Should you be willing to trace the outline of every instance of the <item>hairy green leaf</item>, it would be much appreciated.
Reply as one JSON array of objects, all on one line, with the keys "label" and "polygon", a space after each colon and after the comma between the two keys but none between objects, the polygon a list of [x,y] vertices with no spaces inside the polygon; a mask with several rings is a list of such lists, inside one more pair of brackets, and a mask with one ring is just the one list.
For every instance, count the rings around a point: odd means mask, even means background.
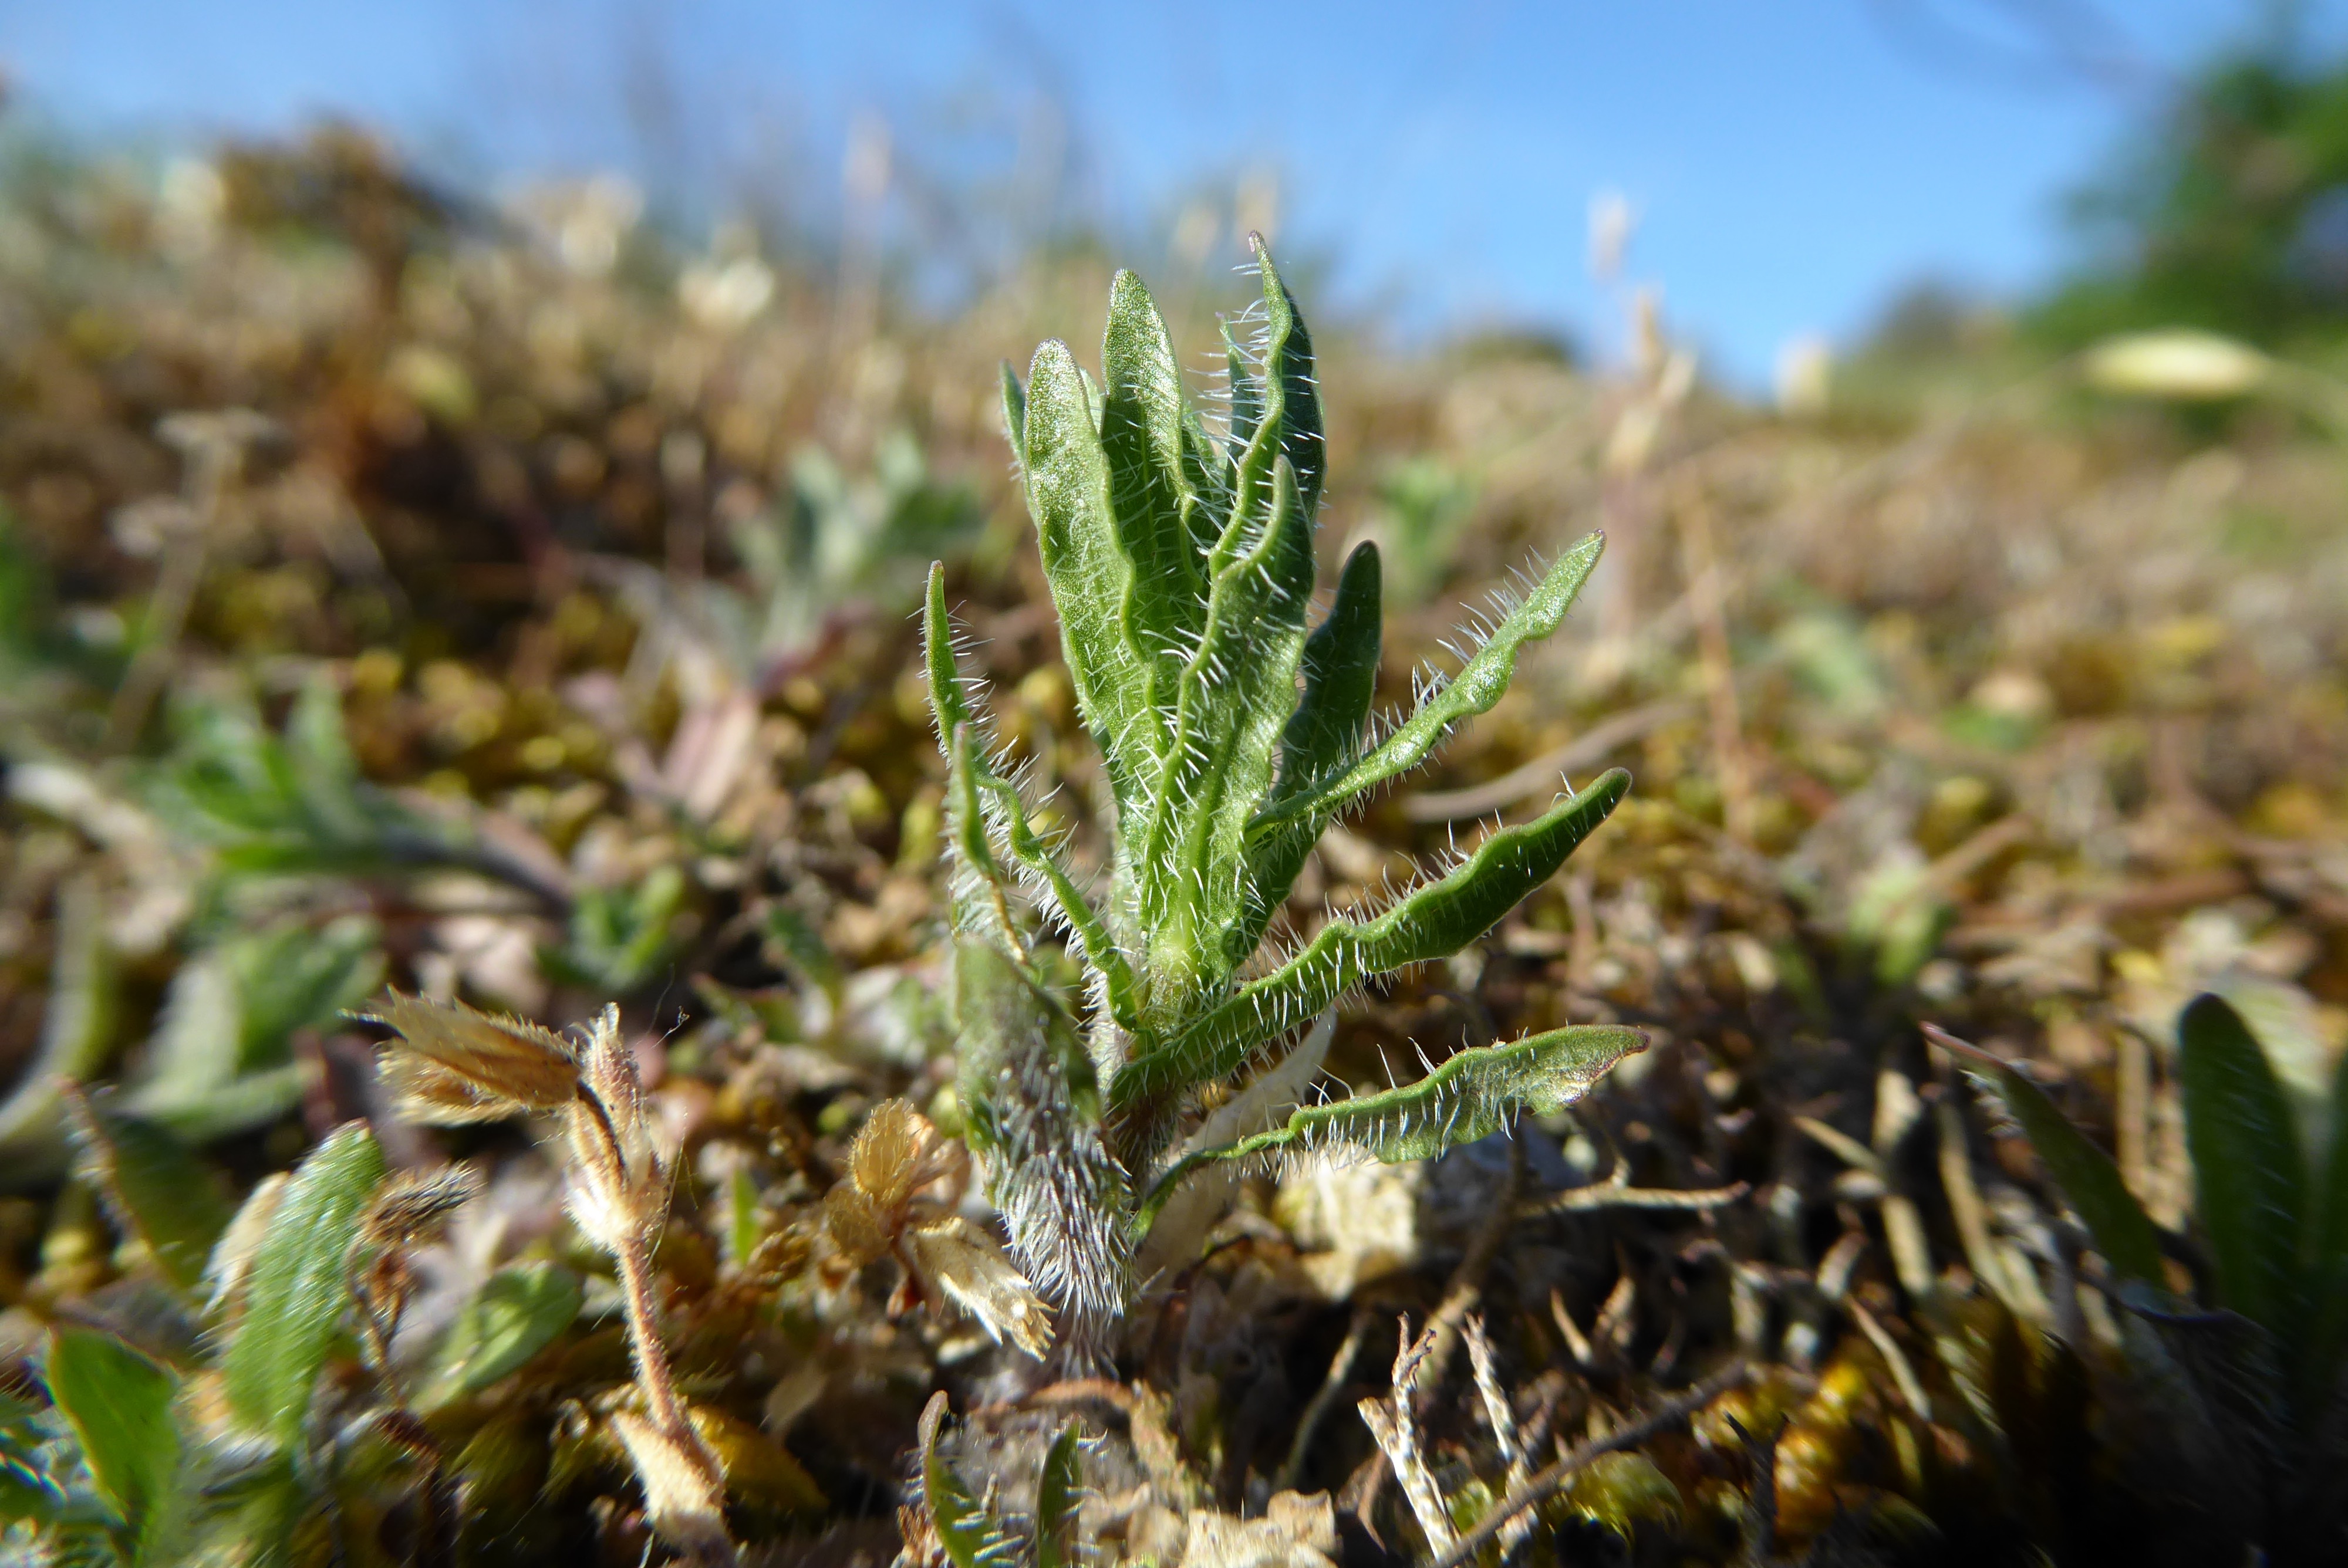
[{"label": "hairy green leaf", "polygon": [[[1330,614],[1305,641],[1302,662],[1304,693],[1283,732],[1275,801],[1307,794],[1348,765],[1358,753],[1373,701],[1381,650],[1381,559],[1375,543],[1364,542],[1347,559]],[[1225,959],[1235,967],[1251,954],[1281,903],[1285,899],[1315,841],[1315,825],[1300,819],[1260,839],[1249,867],[1246,906],[1226,941]]]},{"label": "hairy green leaf", "polygon": [[1375,543],[1365,542],[1352,552],[1344,567],[1330,613],[1307,641],[1303,658],[1303,694],[1283,733],[1279,789],[1282,797],[1305,794],[1351,761],[1359,747],[1374,696],[1381,650],[1382,561]]},{"label": "hairy green leaf", "polygon": [[1172,704],[1183,661],[1200,635],[1204,583],[1190,515],[1200,503],[1190,491],[1183,463],[1184,400],[1180,374],[1166,324],[1138,277],[1121,270],[1113,282],[1102,357],[1106,384],[1100,441],[1108,466],[1112,504],[1120,538],[1134,566],[1123,614],[1129,633],[1147,653],[1150,702],[1160,710]]},{"label": "hairy green leaf", "polygon": [[955,745],[956,767],[994,808],[988,815],[998,827],[1014,862],[1049,890],[1051,906],[1080,945],[1078,954],[1102,974],[1111,1014],[1128,1028],[1137,1026],[1132,980],[1125,959],[1056,853],[1032,829],[1024,803],[1011,785],[979,767],[975,749],[964,737]]},{"label": "hairy green leaf", "polygon": [[1000,389],[1006,436],[1013,451],[1024,459],[1025,446],[1025,392],[1012,364],[1006,360],[1000,365]]},{"label": "hairy green leaf", "polygon": [[1135,570],[1114,515],[1107,459],[1101,446],[1093,395],[1066,345],[1053,341],[1038,350],[1031,368],[1024,427],[1026,494],[1038,532],[1040,555],[1061,622],[1064,654],[1081,712],[1107,760],[1119,803],[1135,798],[1150,785],[1162,748],[1164,721],[1148,701],[1151,651],[1138,641],[1125,618]]},{"label": "hairy green leaf", "polygon": [[1256,1048],[1300,1026],[1352,988],[1375,974],[1455,953],[1485,933],[1530,891],[1547,880],[1628,792],[1629,774],[1612,770],[1531,824],[1495,832],[1463,863],[1439,880],[1415,891],[1385,914],[1365,923],[1332,919],[1296,957],[1270,975],[1238,989],[1155,1051],[1136,1057],[1115,1077],[1111,1103],[1121,1112],[1148,1107],[1190,1083],[1210,1081],[1235,1071]]},{"label": "hairy green leaf", "polygon": [[242,1315],[227,1347],[221,1366],[229,1408],[242,1424],[288,1450],[297,1442],[307,1416],[311,1394],[347,1301],[345,1262],[364,1208],[386,1171],[382,1153],[364,1123],[340,1127],[310,1153],[290,1179],[250,1266]]},{"label": "hairy green leaf", "polygon": [[1261,272],[1267,322],[1262,374],[1267,387],[1276,392],[1276,413],[1267,398],[1267,417],[1277,417],[1279,451],[1294,471],[1301,504],[1309,523],[1316,514],[1325,474],[1325,446],[1314,354],[1309,333],[1262,236],[1251,233],[1248,241]]},{"label": "hairy green leaf", "polygon": [[1263,386],[1251,371],[1249,356],[1227,318],[1220,324],[1225,345],[1228,402],[1227,416],[1229,448],[1234,455],[1251,446],[1263,415]]},{"label": "hairy green leaf", "polygon": [[924,614],[924,653],[932,706],[953,780],[953,839],[966,864],[1000,894],[1001,875],[994,857],[992,828],[1080,944],[1084,958],[1101,973],[1114,1017],[1128,1030],[1138,1023],[1132,971],[1088,899],[1076,886],[1056,850],[1033,829],[1025,804],[1014,786],[997,775],[983,753],[977,723],[953,651],[942,569],[932,569]]},{"label": "hairy green leaf", "polygon": [[1136,870],[1152,968],[1185,987],[1222,975],[1195,973],[1201,960],[1212,965],[1225,955],[1229,928],[1244,917],[1246,827],[1272,784],[1278,742],[1294,702],[1294,682],[1303,652],[1313,565],[1310,525],[1297,496],[1294,473],[1282,459],[1277,466],[1261,535],[1217,572],[1200,646],[1182,676],[1172,752]]},{"label": "hairy green leaf", "polygon": [[942,1549],[954,1568],[1001,1568],[1016,1560],[1015,1545],[943,1456],[938,1445],[948,1397],[942,1391],[933,1395],[924,1411],[920,1427],[923,1495]]},{"label": "hairy green leaf", "polygon": [[173,1490],[182,1446],[172,1409],[180,1379],[170,1371],[108,1332],[63,1324],[53,1332],[46,1375],[52,1399],[78,1438],[85,1460],[98,1489],[136,1540],[149,1534]]},{"label": "hairy green leaf", "polygon": [[1509,1124],[1519,1114],[1548,1115],[1576,1102],[1622,1058],[1646,1049],[1644,1031],[1621,1026],[1573,1025],[1504,1043],[1460,1050],[1437,1065],[1418,1081],[1387,1091],[1297,1109],[1287,1125],[1306,1148],[1361,1151],[1386,1163],[1429,1158],[1447,1148],[1477,1141]]},{"label": "hairy green leaf", "polygon": [[1046,1452],[1040,1474],[1035,1515],[1035,1568],[1065,1568],[1071,1558],[1071,1532],[1075,1524],[1080,1483],[1079,1430],[1072,1423],[1063,1428]]},{"label": "hairy green leaf", "polygon": [[1480,1140],[1524,1115],[1547,1115],[1574,1103],[1624,1057],[1646,1049],[1644,1031],[1622,1026],[1570,1026],[1505,1043],[1462,1050],[1435,1066],[1419,1080],[1387,1091],[1298,1107],[1283,1124],[1226,1145],[1198,1150],[1173,1165],[1154,1185],[1138,1223],[1144,1229],[1189,1172],[1210,1163],[1293,1153],[1362,1153],[1388,1163],[1435,1157],[1445,1150]]},{"label": "hairy green leaf", "polygon": [[84,1172],[104,1196],[118,1225],[142,1241],[171,1284],[191,1294],[200,1289],[212,1247],[232,1217],[232,1206],[216,1177],[168,1129],[116,1108],[113,1094],[77,1096],[71,1102],[73,1126]]},{"label": "hairy green leaf", "polygon": [[2266,1056],[2233,1009],[2218,996],[2204,994],[2188,1006],[2179,1020],[2179,1069],[2188,1143],[2195,1172],[2199,1215],[2208,1236],[2221,1299],[2287,1344],[2294,1342],[2303,1303],[2299,1255],[2306,1212],[2305,1173],[2291,1111]]},{"label": "hairy green leaf", "polygon": [[1334,779],[1313,791],[1275,803],[1259,820],[1253,832],[1260,840],[1282,825],[1297,821],[1323,822],[1357,796],[1421,764],[1436,751],[1459,722],[1488,711],[1507,690],[1524,643],[1550,636],[1560,622],[1603,551],[1603,535],[1591,533],[1560,559],[1525,598],[1500,618],[1460,671],[1425,701],[1387,737]]},{"label": "hairy green leaf", "polygon": [[543,1263],[511,1266],[496,1272],[460,1310],[434,1353],[431,1389],[425,1401],[427,1408],[478,1391],[520,1368],[549,1346],[576,1319],[583,1296],[579,1276],[559,1266]]}]

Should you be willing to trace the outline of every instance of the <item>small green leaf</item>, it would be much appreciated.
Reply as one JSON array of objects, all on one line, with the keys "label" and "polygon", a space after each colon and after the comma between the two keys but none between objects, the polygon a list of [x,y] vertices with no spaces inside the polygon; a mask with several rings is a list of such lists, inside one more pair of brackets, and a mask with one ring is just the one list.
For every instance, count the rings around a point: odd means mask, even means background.
[{"label": "small green leaf", "polygon": [[367,803],[362,800],[363,779],[346,734],[340,693],[331,678],[320,671],[304,680],[287,719],[284,734],[288,777],[315,822],[347,839],[366,835],[375,826]]},{"label": "small green leaf", "polygon": [[1446,1059],[1416,1081],[1381,1092],[1298,1107],[1284,1124],[1222,1147],[1198,1151],[1172,1166],[1153,1188],[1138,1223],[1143,1230],[1185,1175],[1208,1163],[1297,1152],[1361,1153],[1388,1163],[1429,1158],[1500,1130],[1521,1115],[1549,1115],[1576,1102],[1624,1057],[1645,1049],[1647,1037],[1636,1028],[1575,1025],[1502,1044],[1463,1050]]},{"label": "small green leaf", "polygon": [[520,1368],[550,1345],[576,1319],[583,1296],[578,1276],[549,1263],[511,1266],[496,1272],[459,1311],[435,1353],[430,1405],[441,1404],[481,1389]]},{"label": "small green leaf", "polygon": [[725,1194],[726,1213],[724,1233],[726,1260],[738,1268],[746,1264],[762,1238],[763,1231],[759,1187],[747,1166],[737,1165],[726,1178]]},{"label": "small green leaf", "polygon": [[1233,333],[1231,322],[1227,317],[1220,323],[1226,348],[1226,371],[1229,398],[1228,425],[1230,448],[1235,453],[1250,446],[1263,415],[1263,387],[1251,372],[1248,354]]},{"label": "small green leaf", "polygon": [[71,1102],[73,1124],[84,1171],[106,1199],[118,1225],[143,1242],[170,1282],[188,1293],[200,1288],[212,1248],[234,1212],[216,1176],[165,1128],[115,1108],[112,1094],[76,1095]]},{"label": "small green leaf", "polygon": [[974,747],[966,733],[957,738],[952,751],[958,781],[966,774],[973,792],[983,796],[981,814],[1002,835],[1015,863],[1049,891],[1049,906],[1075,941],[1075,954],[1101,972],[1112,1016],[1126,1028],[1138,1027],[1133,981],[1127,961],[1054,849],[1034,831],[1017,791],[978,763]]},{"label": "small green leaf", "polygon": [[810,984],[837,1002],[846,980],[839,962],[812,922],[800,910],[787,903],[778,901],[768,906],[761,920],[764,936],[804,984]]},{"label": "small green leaf", "polygon": [[947,1395],[942,1390],[933,1395],[924,1411],[920,1426],[924,1501],[932,1515],[940,1543],[954,1568],[1003,1568],[1016,1559],[1015,1546],[942,1454],[939,1445],[940,1431],[947,1409]]},{"label": "small green leaf", "polygon": [[332,1028],[344,1009],[358,1005],[379,986],[382,971],[379,928],[370,917],[351,915],[318,927],[299,918],[228,936],[192,957],[173,978],[143,1069],[125,1091],[124,1109],[167,1128],[192,1145],[271,1122],[298,1100],[300,1085],[292,1050],[292,1037],[301,1030]]},{"label": "small green leaf", "polygon": [[2157,1230],[2123,1181],[2116,1163],[2080,1132],[2037,1086],[2013,1067],[1983,1052],[1967,1050],[1968,1059],[1994,1087],[2060,1189],[2095,1238],[2096,1247],[2118,1276],[2161,1286],[2165,1280]]},{"label": "small green leaf", "polygon": [[924,616],[924,654],[932,706],[953,780],[953,835],[965,864],[999,892],[1003,876],[994,860],[990,830],[1000,835],[1014,860],[1048,895],[1053,910],[1081,946],[1082,956],[1102,972],[1114,1017],[1127,1029],[1138,1026],[1133,979],[1128,965],[1082,890],[1076,887],[1056,849],[1033,830],[1025,804],[1014,787],[996,774],[983,754],[977,721],[953,651],[951,624],[945,609],[942,567],[932,567]]},{"label": "small green leaf", "polygon": [[1519,1115],[1547,1116],[1577,1102],[1623,1058],[1647,1048],[1644,1031],[1622,1026],[1570,1026],[1500,1044],[1467,1049],[1451,1055],[1416,1082],[1377,1093],[1297,1109],[1287,1125],[1309,1149],[1360,1150],[1386,1163],[1430,1158],[1451,1147],[1478,1141],[1511,1123]]},{"label": "small green leaf", "polygon": [[2299,1255],[2306,1211],[2305,1173],[2291,1110],[2264,1053],[2233,1009],[2217,995],[2202,995],[2187,1007],[2179,1020],[2179,1075],[2200,1220],[2208,1236],[2221,1301],[2268,1329],[2281,1344],[2294,1344],[2304,1305]]},{"label": "small green leaf", "polygon": [[[1330,614],[1305,641],[1302,662],[1304,692],[1283,733],[1274,803],[1309,794],[1352,763],[1360,748],[1373,700],[1381,651],[1381,558],[1375,543],[1365,542],[1347,559]],[[1225,958],[1235,967],[1253,952],[1273,914],[1287,897],[1312,848],[1318,830],[1310,821],[1296,821],[1259,840],[1250,866],[1246,908],[1227,941]]]},{"label": "small green leaf", "polygon": [[[339,692],[323,675],[305,683],[282,734],[270,733],[252,700],[192,702],[175,711],[180,743],[155,782],[158,813],[216,850],[221,868],[235,875],[376,873],[404,866],[474,861],[442,825],[416,814],[360,777],[345,733]],[[479,859],[474,868],[496,873],[498,864]]]},{"label": "small green leaf", "polygon": [[1070,1559],[1070,1530],[1075,1522],[1080,1479],[1079,1430],[1072,1423],[1063,1428],[1046,1452],[1040,1475],[1035,1515],[1036,1533],[1035,1568],[1064,1568]]},{"label": "small green leaf", "polygon": [[266,1234],[253,1255],[244,1293],[244,1310],[221,1363],[229,1407],[241,1423],[288,1450],[297,1442],[307,1416],[312,1392],[346,1303],[345,1262],[363,1209],[386,1170],[381,1151],[364,1123],[352,1123],[336,1130],[309,1154],[287,1184]]},{"label": "small green leaf", "polygon": [[1314,354],[1309,333],[1262,236],[1250,234],[1250,244],[1260,267],[1268,323],[1263,373],[1266,381],[1278,388],[1279,451],[1294,470],[1302,507],[1309,524],[1316,515],[1325,473],[1325,447]]},{"label": "small green leaf", "polygon": [[171,1491],[182,1447],[172,1412],[179,1380],[170,1371],[111,1335],[67,1324],[54,1330],[46,1377],[54,1404],[72,1426],[97,1487],[136,1538],[145,1532]]},{"label": "small green leaf", "polygon": [[318,1539],[318,1512],[321,1500],[293,1454],[282,1453],[207,1488],[194,1548],[184,1560],[191,1563],[232,1564],[236,1568],[287,1568],[328,1560],[314,1549],[326,1543]]},{"label": "small green leaf", "polygon": [[923,655],[929,698],[942,749],[949,742],[956,730],[965,725],[976,727],[980,721],[953,649],[953,627],[945,599],[945,569],[942,562],[933,562],[928,578],[923,613]]},{"label": "small green leaf", "polygon": [[632,883],[582,890],[576,898],[563,946],[541,953],[541,963],[555,979],[606,994],[627,994],[662,977],[677,948],[677,924],[687,886],[683,870],[675,863],[663,863]]},{"label": "small green leaf", "polygon": [[319,925],[304,921],[286,921],[226,945],[239,995],[238,1066],[244,1071],[285,1061],[287,1041],[297,1030],[327,1027],[380,987],[383,970],[380,927],[370,917],[348,915]]},{"label": "small green leaf", "polygon": [[1184,657],[1195,646],[1201,627],[1205,585],[1189,515],[1199,503],[1189,493],[1183,467],[1183,395],[1180,374],[1167,327],[1139,278],[1121,270],[1113,281],[1103,354],[1106,389],[1100,431],[1117,529],[1134,568],[1123,612],[1126,625],[1148,655],[1150,702],[1160,708],[1172,704]]},{"label": "small green leaf", "polygon": [[1135,1058],[1117,1074],[1111,1102],[1120,1111],[1147,1107],[1193,1084],[1211,1081],[1235,1071],[1256,1047],[1303,1024],[1353,987],[1377,974],[1457,952],[1486,932],[1530,891],[1547,880],[1628,792],[1631,778],[1620,769],[1611,771],[1532,823],[1494,833],[1463,863],[1440,880],[1416,890],[1383,916],[1365,923],[1332,919],[1291,962],[1207,1010],[1159,1050]]},{"label": "small green leaf", "polygon": [[1228,450],[1208,432],[1197,410],[1185,407],[1181,425],[1181,458],[1184,482],[1188,495],[1196,504],[1185,509],[1193,557],[1203,562],[1228,525],[1237,476]]},{"label": "small green leaf", "polygon": [[1304,794],[1352,761],[1360,745],[1374,696],[1381,653],[1382,566],[1376,544],[1365,541],[1352,552],[1344,567],[1330,613],[1308,639],[1303,657],[1303,694],[1283,733],[1279,789],[1280,798]]},{"label": "small green leaf", "polygon": [[1136,798],[1153,780],[1163,744],[1164,719],[1148,702],[1151,652],[1136,641],[1123,619],[1135,569],[1114,518],[1108,466],[1094,416],[1093,395],[1066,345],[1053,341],[1039,348],[1031,369],[1024,431],[1027,499],[1037,528],[1040,555],[1061,623],[1064,653],[1081,713],[1109,765],[1112,784],[1120,803]]},{"label": "small green leaf", "polygon": [[1278,802],[1260,817],[1253,831],[1259,839],[1283,824],[1300,820],[1323,822],[1354,798],[1421,764],[1461,721],[1488,710],[1507,690],[1523,644],[1549,636],[1561,621],[1601,554],[1604,536],[1592,533],[1560,558],[1525,598],[1499,620],[1457,674],[1425,701],[1388,737],[1335,779],[1309,794]]}]

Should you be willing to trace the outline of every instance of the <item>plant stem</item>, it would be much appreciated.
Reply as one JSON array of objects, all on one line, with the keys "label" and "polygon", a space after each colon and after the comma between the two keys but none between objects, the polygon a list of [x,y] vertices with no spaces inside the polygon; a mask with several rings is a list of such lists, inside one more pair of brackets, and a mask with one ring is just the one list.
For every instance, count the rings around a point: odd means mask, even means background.
[{"label": "plant stem", "polygon": [[649,1255],[640,1236],[631,1236],[614,1255],[623,1292],[625,1318],[634,1356],[638,1382],[644,1390],[648,1412],[661,1427],[698,1450],[701,1447],[678,1401],[658,1328]]}]

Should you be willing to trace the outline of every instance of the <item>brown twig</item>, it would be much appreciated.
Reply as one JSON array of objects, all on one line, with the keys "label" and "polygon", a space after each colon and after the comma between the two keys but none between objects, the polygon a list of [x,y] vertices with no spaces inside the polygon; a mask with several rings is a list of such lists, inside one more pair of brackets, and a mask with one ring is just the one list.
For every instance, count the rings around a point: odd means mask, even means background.
[{"label": "brown twig", "polygon": [[1474,1527],[1433,1558],[1427,1568],[1455,1568],[1472,1558],[1512,1520],[1556,1492],[1574,1476],[1603,1455],[1641,1444],[1696,1412],[1749,1378],[1749,1368],[1740,1361],[1637,1419],[1603,1436],[1587,1440],[1514,1489]]},{"label": "brown twig", "polygon": [[1626,1208],[1653,1210],[1704,1210],[1723,1206],[1744,1198],[1750,1191],[1750,1183],[1739,1182],[1717,1188],[1687,1190],[1635,1187],[1612,1180],[1562,1191],[1528,1204],[1516,1212],[1519,1219],[1555,1214],[1586,1212],[1607,1208]]}]

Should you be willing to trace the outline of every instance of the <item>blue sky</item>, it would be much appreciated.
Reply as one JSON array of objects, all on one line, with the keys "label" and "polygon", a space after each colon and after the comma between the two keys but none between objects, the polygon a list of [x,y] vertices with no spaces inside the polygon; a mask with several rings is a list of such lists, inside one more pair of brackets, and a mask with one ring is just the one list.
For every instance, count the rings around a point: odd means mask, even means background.
[{"label": "blue sky", "polygon": [[[1418,332],[1493,321],[1557,325],[1605,351],[1620,311],[1587,273],[1585,233],[1593,192],[1621,190],[1641,214],[1629,271],[1661,285],[1668,312],[1732,380],[1756,383],[1787,338],[1814,331],[1848,340],[1904,284],[1927,276],[1995,293],[2029,288],[2073,254],[2060,198],[2099,167],[2182,67],[2252,25],[2259,8],[2237,0],[1551,0],[1551,4],[1198,3],[1187,6],[897,0],[813,6],[742,0],[406,0],[398,5],[265,0],[89,0],[70,5],[0,0],[0,62],[29,101],[75,128],[174,137],[291,126],[330,109],[389,128],[411,149],[482,180],[611,163],[633,169],[657,190],[727,180],[822,221],[835,210],[846,128],[861,115],[890,124],[909,164],[955,169],[1012,191],[1025,169],[1066,167],[1077,195],[1138,232],[1255,169],[1276,172],[1281,248],[1326,258],[1337,298]],[[2336,42],[2347,0],[2302,5],[2312,37]],[[2066,32],[2015,31],[2023,15],[2083,19]]]}]

